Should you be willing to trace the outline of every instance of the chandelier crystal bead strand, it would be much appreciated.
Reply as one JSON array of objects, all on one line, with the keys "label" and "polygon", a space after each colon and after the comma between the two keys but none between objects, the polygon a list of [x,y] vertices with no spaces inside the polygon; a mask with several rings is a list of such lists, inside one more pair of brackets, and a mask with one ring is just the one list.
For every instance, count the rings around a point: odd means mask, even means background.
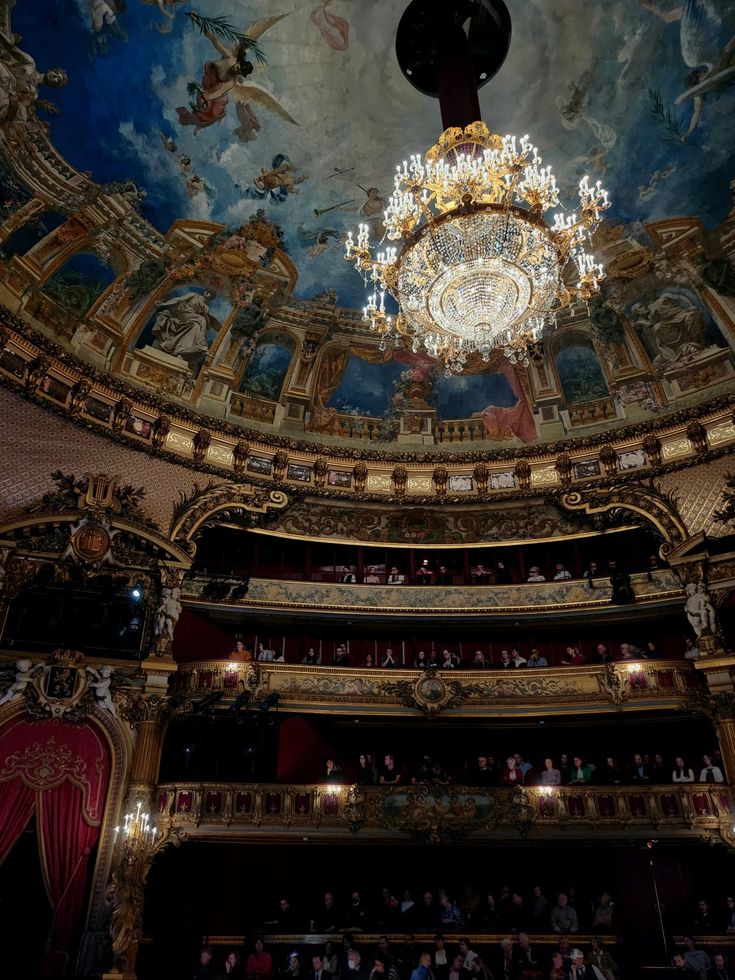
[{"label": "chandelier crystal bead strand", "polygon": [[[447,374],[461,372],[469,354],[479,354],[485,361],[499,348],[513,363],[528,363],[530,353],[537,348],[546,324],[552,324],[558,311],[579,300],[587,301],[599,287],[605,271],[586,249],[609,203],[606,190],[585,176],[579,183],[579,209],[573,213],[557,212],[549,223],[544,213],[560,206],[556,180],[527,136],[496,136],[480,121],[466,127],[446,129],[423,159],[416,154],[396,168],[395,187],[384,214],[384,236],[374,251],[368,224],[360,224],[356,241],[350,231],[346,243],[346,257],[364,277],[369,292],[362,316],[381,337],[381,348],[406,338],[416,353],[421,349],[444,363]],[[386,293],[400,305],[397,316],[386,311]],[[384,243],[398,241],[401,247]]]}]

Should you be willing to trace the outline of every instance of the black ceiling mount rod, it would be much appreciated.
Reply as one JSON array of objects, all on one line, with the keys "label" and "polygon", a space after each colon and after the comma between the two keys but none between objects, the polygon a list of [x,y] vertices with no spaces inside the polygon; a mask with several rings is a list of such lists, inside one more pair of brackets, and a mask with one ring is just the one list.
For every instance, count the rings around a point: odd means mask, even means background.
[{"label": "black ceiling mount rod", "polygon": [[396,52],[399,65],[405,77],[421,92],[439,100],[443,127],[463,127],[481,119],[478,91],[501,67],[508,53],[512,31],[510,16],[503,0],[411,0],[402,17],[396,33]]}]

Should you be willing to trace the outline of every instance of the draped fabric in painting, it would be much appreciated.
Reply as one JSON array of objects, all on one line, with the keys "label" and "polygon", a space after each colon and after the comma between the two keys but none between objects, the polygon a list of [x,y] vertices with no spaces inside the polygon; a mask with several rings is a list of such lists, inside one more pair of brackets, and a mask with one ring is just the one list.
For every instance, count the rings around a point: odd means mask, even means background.
[{"label": "draped fabric in painting", "polygon": [[31,721],[21,716],[12,719],[0,729],[0,862],[4,859],[24,829],[35,809],[41,863],[46,890],[53,909],[52,947],[67,950],[74,940],[84,903],[89,857],[98,839],[110,772],[110,752],[103,733],[90,723],[72,724],[56,721]]}]

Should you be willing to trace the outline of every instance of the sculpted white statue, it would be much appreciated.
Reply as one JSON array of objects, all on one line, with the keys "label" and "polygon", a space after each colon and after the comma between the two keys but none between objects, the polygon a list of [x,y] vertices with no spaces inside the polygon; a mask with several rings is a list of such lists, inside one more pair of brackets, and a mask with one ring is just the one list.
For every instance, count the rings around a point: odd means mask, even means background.
[{"label": "sculpted white statue", "polygon": [[112,699],[111,692],[112,676],[115,670],[110,666],[102,666],[99,671],[89,666],[85,669],[94,679],[89,681],[89,686],[93,691],[96,699],[100,706],[108,711],[114,716],[116,716],[116,709]]},{"label": "sculpted white statue", "polygon": [[686,587],[686,594],[685,611],[690,624],[698,639],[703,632],[716,633],[716,613],[706,586],[704,582],[700,581],[695,583],[691,582]]},{"label": "sculpted white statue", "polygon": [[61,88],[69,82],[66,73],[62,68],[53,68],[46,72],[39,71],[32,57],[15,46],[3,33],[0,37],[0,122],[25,127],[32,118],[38,99],[38,89],[41,84]]},{"label": "sculpted white statue", "polygon": [[153,347],[161,350],[170,355],[182,358],[196,374],[209,348],[207,337],[208,331],[216,324],[209,312],[208,302],[215,294],[208,290],[203,294],[192,291],[165,301],[159,305],[153,332],[156,338]]},{"label": "sculpted white statue", "polygon": [[15,663],[16,671],[15,679],[11,684],[0,699],[0,705],[17,699],[22,696],[27,686],[33,678],[34,670],[31,660],[21,659]]},{"label": "sculpted white statue", "polygon": [[163,587],[162,592],[162,599],[156,613],[154,628],[156,637],[164,636],[173,641],[174,630],[182,611],[182,606],[179,600],[181,592],[179,588],[171,588]]}]

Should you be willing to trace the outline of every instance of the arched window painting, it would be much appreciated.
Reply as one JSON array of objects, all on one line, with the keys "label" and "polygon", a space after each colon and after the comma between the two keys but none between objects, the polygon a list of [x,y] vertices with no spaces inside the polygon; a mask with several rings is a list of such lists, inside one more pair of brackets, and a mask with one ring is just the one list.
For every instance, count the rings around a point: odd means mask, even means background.
[{"label": "arched window painting", "polygon": [[27,253],[51,233],[67,221],[67,217],[59,212],[40,212],[13,232],[0,247],[0,258],[7,260],[16,255],[21,256]]},{"label": "arched window painting", "polygon": [[43,292],[61,306],[78,314],[83,315],[89,310],[100,295],[115,279],[115,272],[97,256],[89,253],[76,253],[65,264],[50,277],[43,287]]},{"label": "arched window painting", "polygon": [[667,287],[634,302],[626,312],[654,367],[664,370],[682,360],[692,360],[700,356],[709,348],[720,348],[726,346],[725,341],[705,306],[691,290],[677,287]]},{"label": "arched window painting", "polygon": [[345,415],[361,415],[378,418],[383,416],[389,409],[394,396],[396,383],[406,368],[406,364],[395,361],[384,363],[371,363],[354,354],[351,355],[337,387],[326,404]]},{"label": "arched window painting", "polygon": [[221,296],[202,286],[185,285],[176,287],[157,303],[150,317],[134,345],[138,348],[149,347],[185,361],[193,373],[197,374],[212,344],[231,312],[232,304],[227,296]]},{"label": "arched window painting", "polygon": [[610,393],[599,361],[591,343],[576,339],[569,342],[556,353],[556,365],[559,378],[567,405],[593,401],[605,397]]},{"label": "arched window painting", "polygon": [[453,376],[448,378],[441,374],[436,384],[436,405],[440,419],[466,419],[483,412],[489,407],[510,408],[518,403],[518,397],[514,392],[507,378],[501,372],[484,374]]},{"label": "arched window painting", "polygon": [[240,385],[240,392],[275,401],[279,398],[292,357],[292,349],[283,343],[266,342],[258,345],[250,357]]}]

